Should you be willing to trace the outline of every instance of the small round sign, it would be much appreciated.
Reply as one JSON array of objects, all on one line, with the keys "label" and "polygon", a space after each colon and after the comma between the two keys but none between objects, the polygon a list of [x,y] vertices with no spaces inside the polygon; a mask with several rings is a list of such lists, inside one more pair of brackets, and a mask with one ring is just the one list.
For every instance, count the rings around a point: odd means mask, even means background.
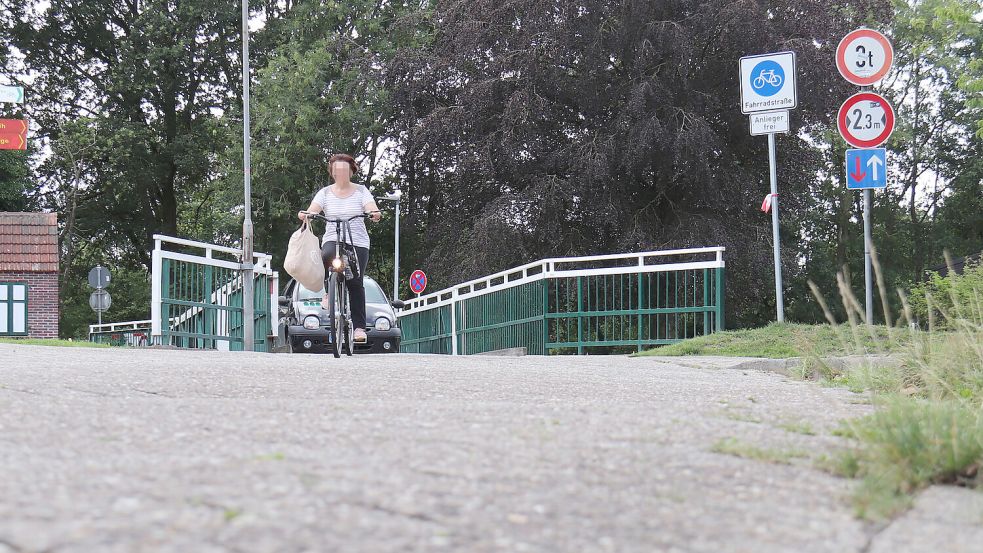
[{"label": "small round sign", "polygon": [[98,289],[90,294],[89,304],[92,309],[97,312],[103,312],[108,310],[111,306],[112,302],[110,294],[104,290]]},{"label": "small round sign", "polygon": [[110,271],[107,267],[97,266],[90,270],[88,277],[88,281],[91,288],[102,289],[107,287],[111,279]]},{"label": "small round sign", "polygon": [[878,146],[887,140],[894,130],[895,116],[893,109],[885,98],[877,94],[866,92],[861,92],[850,97],[840,107],[837,118],[837,124],[840,133],[848,144],[858,148],[872,148]]},{"label": "small round sign", "polygon": [[428,281],[427,275],[421,270],[415,270],[410,277],[410,287],[413,292],[420,295],[426,288]]},{"label": "small round sign", "polygon": [[840,74],[848,81],[859,86],[868,86],[880,80],[891,69],[894,53],[890,41],[881,33],[871,29],[857,29],[847,34],[839,43],[836,55],[836,64]]}]

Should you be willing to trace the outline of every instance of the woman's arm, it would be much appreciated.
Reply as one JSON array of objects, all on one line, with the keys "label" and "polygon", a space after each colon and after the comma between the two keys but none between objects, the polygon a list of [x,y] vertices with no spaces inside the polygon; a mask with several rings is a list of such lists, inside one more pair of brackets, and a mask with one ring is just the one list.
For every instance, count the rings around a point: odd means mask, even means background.
[{"label": "woman's arm", "polygon": [[381,213],[379,210],[377,205],[374,200],[370,200],[363,205],[363,209],[365,213],[371,214],[371,219],[375,222],[379,222],[381,219]]},{"label": "woman's arm", "polygon": [[[310,205],[306,211],[313,213],[320,213],[324,210],[321,205],[313,201],[312,201]],[[306,220],[306,216],[303,210],[298,213],[298,217],[301,221]]]}]

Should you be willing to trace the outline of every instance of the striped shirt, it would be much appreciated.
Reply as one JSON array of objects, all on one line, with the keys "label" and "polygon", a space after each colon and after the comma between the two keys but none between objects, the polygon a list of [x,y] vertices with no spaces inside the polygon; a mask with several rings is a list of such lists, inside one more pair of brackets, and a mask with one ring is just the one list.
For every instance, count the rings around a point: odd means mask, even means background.
[{"label": "striped shirt", "polygon": [[[363,185],[354,183],[355,189],[352,194],[344,198],[336,196],[329,186],[319,190],[313,198],[313,202],[321,206],[324,214],[328,219],[345,219],[365,212],[365,204],[375,201],[368,188]],[[369,248],[370,242],[364,219],[359,219],[350,221],[351,234],[348,238],[348,242],[355,246]],[[338,240],[335,223],[327,223],[325,233],[322,239],[322,245],[327,242]]]}]

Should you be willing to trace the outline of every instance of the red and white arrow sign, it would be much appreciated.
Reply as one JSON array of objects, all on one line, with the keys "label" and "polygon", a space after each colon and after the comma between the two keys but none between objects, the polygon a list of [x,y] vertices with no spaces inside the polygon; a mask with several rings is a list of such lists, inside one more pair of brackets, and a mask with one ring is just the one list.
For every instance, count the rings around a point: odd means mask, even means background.
[{"label": "red and white arrow sign", "polygon": [[855,168],[850,174],[851,178],[856,182],[860,182],[866,177],[867,173],[862,170],[860,157],[859,156],[855,158]]}]

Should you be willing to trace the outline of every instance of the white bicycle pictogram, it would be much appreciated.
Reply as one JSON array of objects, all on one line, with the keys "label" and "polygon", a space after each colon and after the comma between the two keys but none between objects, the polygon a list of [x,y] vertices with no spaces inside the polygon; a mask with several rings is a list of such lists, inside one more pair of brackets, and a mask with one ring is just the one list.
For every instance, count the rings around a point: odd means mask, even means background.
[{"label": "white bicycle pictogram", "polygon": [[760,89],[768,85],[775,87],[780,87],[783,81],[782,76],[776,73],[773,69],[762,70],[756,78],[752,82],[753,89]]}]

